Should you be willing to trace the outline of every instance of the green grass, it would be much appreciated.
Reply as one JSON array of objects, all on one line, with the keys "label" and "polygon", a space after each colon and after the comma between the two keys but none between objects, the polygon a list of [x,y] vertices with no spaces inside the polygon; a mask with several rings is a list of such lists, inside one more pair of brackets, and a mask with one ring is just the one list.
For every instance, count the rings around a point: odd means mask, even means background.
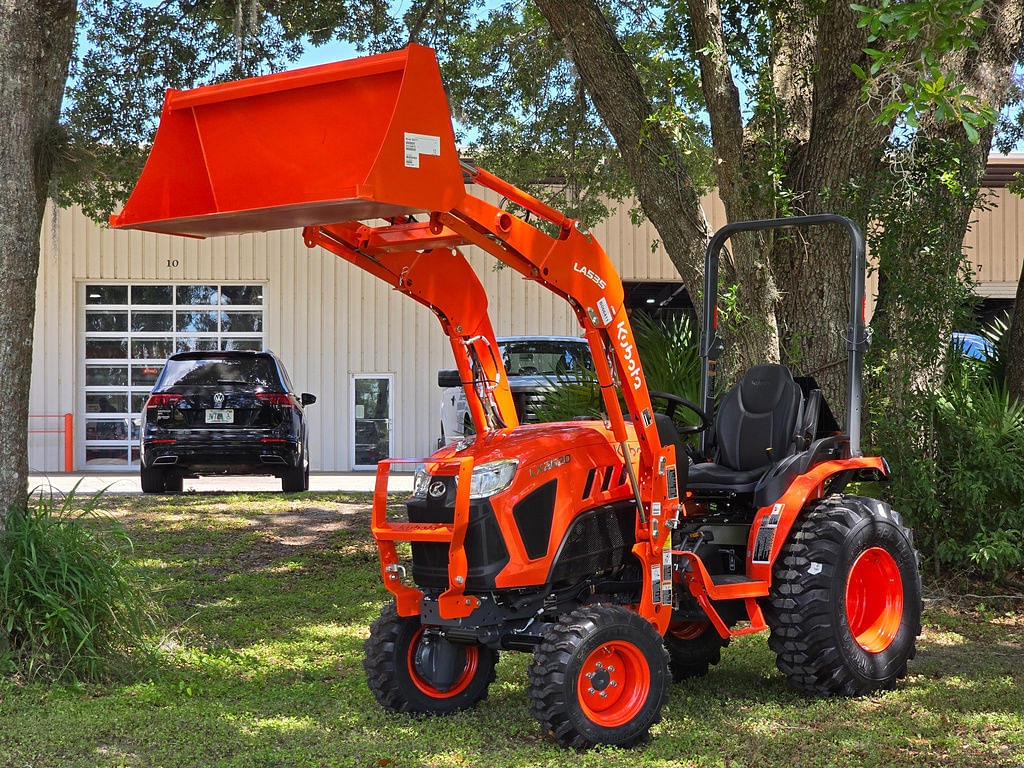
[{"label": "green grass", "polygon": [[708,677],[675,686],[650,742],[635,750],[598,749],[584,754],[569,753],[546,741],[529,713],[524,687],[527,655],[504,653],[489,698],[475,710],[444,719],[390,715],[379,709],[365,685],[361,664],[363,639],[387,594],[380,584],[375,550],[368,531],[368,496],[265,495],[106,498],[101,506],[126,527],[135,544],[135,558],[152,577],[154,594],[175,626],[167,631],[163,663],[132,681],[72,686],[0,682],[0,766],[204,766],[517,766],[870,766],[917,765],[1018,767],[1024,762],[1024,606],[930,604],[917,658],[899,689],[855,700],[810,700],[788,690],[761,635],[735,640]]}]

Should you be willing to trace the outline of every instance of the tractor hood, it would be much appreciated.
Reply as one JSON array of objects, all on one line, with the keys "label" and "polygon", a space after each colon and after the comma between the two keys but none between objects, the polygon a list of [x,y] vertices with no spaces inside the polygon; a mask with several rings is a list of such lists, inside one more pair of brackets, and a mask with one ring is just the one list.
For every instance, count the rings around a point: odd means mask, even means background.
[{"label": "tractor hood", "polygon": [[[588,462],[611,464],[621,462],[621,449],[614,437],[610,427],[603,421],[579,421],[525,425],[510,429],[495,430],[475,439],[470,437],[440,449],[431,456],[432,460],[472,456],[475,467],[487,462],[505,459],[517,459],[519,463],[518,472],[536,476],[545,472],[544,464],[556,457],[577,454],[586,454]],[[632,426],[627,424],[629,450],[636,461],[639,449]]]}]

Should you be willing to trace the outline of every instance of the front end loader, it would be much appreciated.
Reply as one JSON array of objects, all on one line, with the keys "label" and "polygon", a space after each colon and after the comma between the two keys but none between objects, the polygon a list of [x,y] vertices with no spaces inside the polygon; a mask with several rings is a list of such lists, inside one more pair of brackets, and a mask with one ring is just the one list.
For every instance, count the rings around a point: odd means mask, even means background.
[{"label": "front end loader", "polygon": [[[701,352],[704,362],[701,405],[647,388],[616,269],[585,226],[482,169],[460,161],[437,63],[430,49],[413,45],[403,51],[167,94],[158,134],[138,184],[113,226],[199,237],[302,226],[305,245],[325,248],[432,310],[450,341],[476,434],[423,459],[380,462],[371,519],[384,585],[393,597],[370,627],[364,664],[370,689],[382,707],[398,712],[444,714],[473,706],[485,698],[501,651],[531,653],[526,696],[544,731],[563,746],[634,745],[659,719],[670,682],[705,673],[732,636],[767,630],[779,667],[795,688],[815,695],[854,695],[893,685],[905,672],[920,630],[921,586],[911,534],[888,504],[845,492],[849,482],[886,476],[884,459],[863,456],[860,446],[860,378],[867,337],[863,313],[865,243],[856,224],[834,215],[731,224],[716,233],[708,247]],[[755,366],[728,391],[716,393],[718,257],[734,231],[840,225],[849,233],[851,258],[848,386],[844,427],[839,427],[815,382],[778,365]],[[590,346],[607,418],[520,426],[479,281],[459,248],[473,245],[568,301]],[[402,520],[390,519],[386,503],[389,474],[404,461],[418,466]],[[463,177],[528,212],[523,217],[472,194]],[[699,448],[685,441],[699,432]]]}]

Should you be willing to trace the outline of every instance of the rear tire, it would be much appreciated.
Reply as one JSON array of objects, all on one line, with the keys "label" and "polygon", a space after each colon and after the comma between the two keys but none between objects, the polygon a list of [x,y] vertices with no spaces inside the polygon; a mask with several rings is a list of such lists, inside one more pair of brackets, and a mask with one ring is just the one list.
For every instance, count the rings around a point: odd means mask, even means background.
[{"label": "rear tire", "polygon": [[777,655],[777,665],[795,689],[815,695],[859,695],[890,686],[906,673],[907,661],[915,656],[915,641],[921,630],[921,579],[911,533],[891,506],[872,498],[834,494],[803,511],[774,566],[772,587],[764,608],[770,630],[769,645]]},{"label": "rear tire", "polygon": [[721,637],[709,620],[704,622],[682,622],[670,626],[663,639],[670,658],[670,668],[674,682],[679,682],[685,679],[707,675],[710,666],[719,663],[721,656],[721,649],[727,645],[729,641]]},{"label": "rear tire", "polygon": [[163,470],[155,467],[148,467],[142,466],[140,469],[140,475],[141,489],[144,494],[153,494],[165,492],[165,475]]},{"label": "rear tire", "polygon": [[579,608],[565,615],[547,631],[534,653],[533,664],[529,667],[527,692],[533,714],[552,738],[561,745],[576,748],[605,744],[629,747],[647,737],[650,727],[659,721],[668,686],[668,654],[658,633],[648,621],[623,606],[596,604]]},{"label": "rear tire", "polygon": [[454,686],[447,691],[438,690],[417,674],[412,660],[416,643],[424,629],[418,617],[400,617],[393,602],[384,606],[378,618],[371,624],[369,637],[364,644],[364,667],[369,688],[380,705],[386,709],[395,712],[434,714],[442,715],[473,707],[487,696],[489,684],[494,681],[497,653],[486,646],[476,645],[466,646],[464,669]]},{"label": "rear tire", "polygon": [[295,468],[288,468],[282,476],[282,491],[286,493],[293,493],[308,490],[308,467],[306,464],[304,456],[300,456],[299,466]]},{"label": "rear tire", "polygon": [[181,475],[171,474],[166,474],[164,480],[164,487],[166,492],[173,493],[181,493],[183,489],[183,479]]}]

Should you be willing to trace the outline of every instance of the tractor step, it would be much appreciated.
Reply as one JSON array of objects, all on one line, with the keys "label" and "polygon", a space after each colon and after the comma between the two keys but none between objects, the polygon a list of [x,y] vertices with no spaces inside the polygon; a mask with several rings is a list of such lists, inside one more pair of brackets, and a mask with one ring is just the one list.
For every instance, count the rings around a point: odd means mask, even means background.
[{"label": "tractor step", "polygon": [[755,584],[761,584],[759,580],[749,577],[743,574],[711,574],[712,583],[717,587],[732,585]]}]

